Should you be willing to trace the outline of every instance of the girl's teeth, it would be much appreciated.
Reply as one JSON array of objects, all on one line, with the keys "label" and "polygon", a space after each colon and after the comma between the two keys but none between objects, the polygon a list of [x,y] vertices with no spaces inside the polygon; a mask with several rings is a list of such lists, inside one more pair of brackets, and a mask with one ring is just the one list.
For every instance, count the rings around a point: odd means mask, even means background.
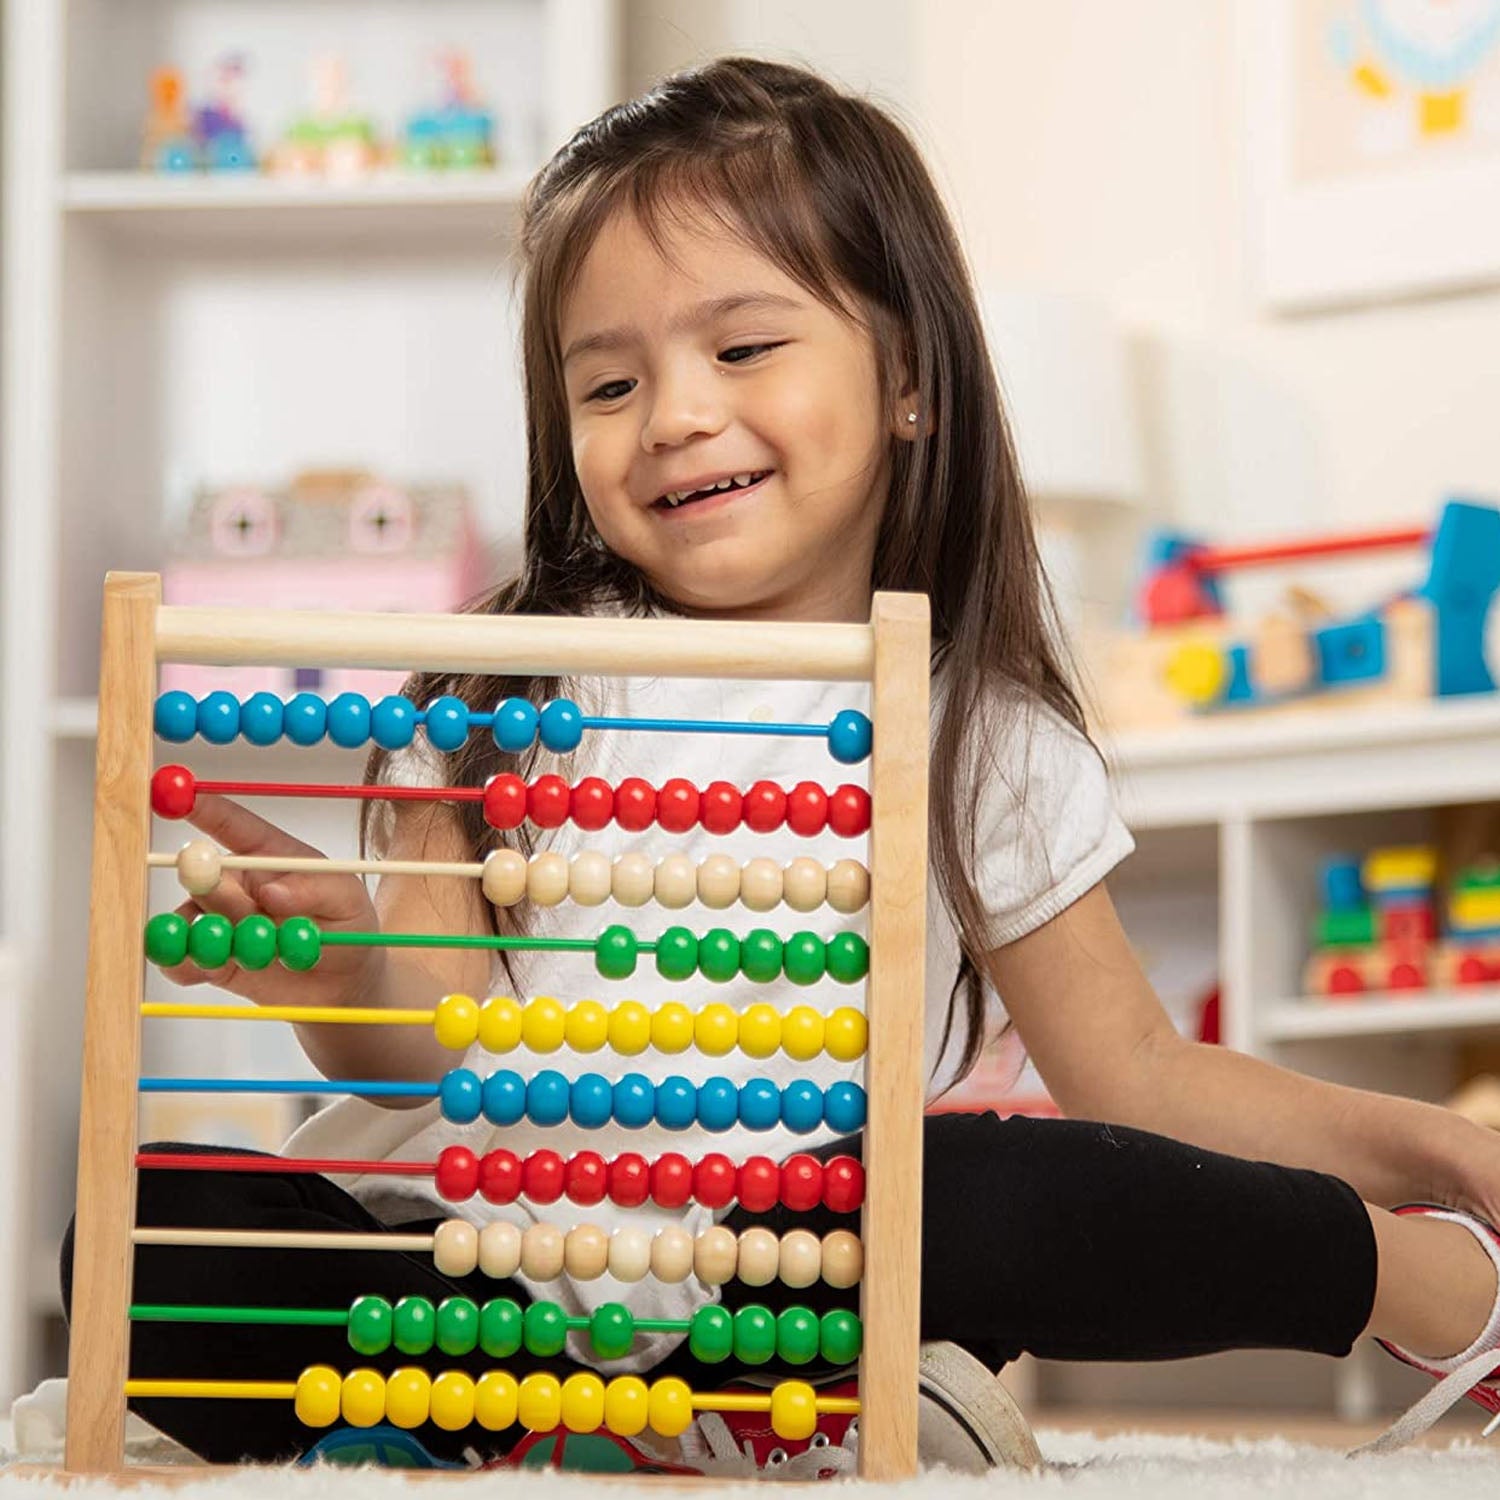
[{"label": "girl's teeth", "polygon": [[725,478],[715,483],[714,487],[719,490],[723,490],[729,487],[734,481],[730,478]]},{"label": "girl's teeth", "polygon": [[736,486],[743,487],[749,484],[752,476],[748,474],[740,474],[733,476],[733,482]]}]

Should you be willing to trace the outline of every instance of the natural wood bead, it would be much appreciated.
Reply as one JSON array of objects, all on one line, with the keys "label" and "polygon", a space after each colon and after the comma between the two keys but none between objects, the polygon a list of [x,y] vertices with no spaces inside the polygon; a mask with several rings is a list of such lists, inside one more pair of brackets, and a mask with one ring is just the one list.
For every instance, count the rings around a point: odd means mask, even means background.
[{"label": "natural wood bead", "polygon": [[558,1225],[543,1222],[529,1225],[523,1232],[521,1246],[521,1273],[536,1280],[551,1281],[561,1274],[564,1266],[565,1234]]},{"label": "natural wood bead", "polygon": [[644,853],[628,852],[614,859],[611,875],[611,891],[616,902],[626,907],[641,907],[651,899],[654,891],[654,868],[650,859]]},{"label": "natural wood bead", "polygon": [[195,839],[182,846],[176,858],[176,869],[179,881],[185,891],[194,896],[210,893],[218,886],[222,873],[222,851],[207,839]]},{"label": "natural wood bead", "polygon": [[823,906],[827,892],[827,872],[822,864],[806,855],[790,861],[783,874],[783,898],[787,905],[797,912],[811,912]]},{"label": "natural wood bead", "polygon": [[729,908],[739,899],[741,887],[741,872],[738,863],[728,855],[716,854],[707,857],[699,866],[697,872],[697,897],[703,905],[715,910]]},{"label": "natural wood bead", "polygon": [[651,1243],[650,1266],[652,1275],[662,1282],[677,1283],[685,1280],[693,1272],[695,1243],[693,1234],[681,1226],[667,1226],[657,1232]]},{"label": "natural wood bead", "polygon": [[842,914],[852,914],[862,909],[869,901],[870,878],[867,868],[857,860],[843,859],[836,862],[828,871],[827,886],[827,900],[830,907]]},{"label": "natural wood bead", "polygon": [[738,1240],[737,1276],[740,1281],[752,1286],[764,1286],[773,1283],[779,1275],[780,1263],[780,1248],[776,1235],[768,1229],[757,1226],[742,1231]]},{"label": "natural wood bead", "polygon": [[473,1272],[478,1265],[479,1231],[474,1225],[463,1219],[448,1219],[436,1228],[433,1239],[433,1259],[435,1268],[444,1275],[464,1276]]},{"label": "natural wood bead", "polygon": [[616,1230],[611,1238],[608,1253],[608,1271],[616,1280],[628,1283],[640,1282],[647,1274],[651,1264],[651,1236],[645,1229],[628,1226]]},{"label": "natural wood bead", "polygon": [[522,1231],[516,1224],[506,1221],[494,1221],[485,1225],[479,1234],[478,1264],[484,1275],[493,1279],[509,1279],[517,1273],[521,1264]]},{"label": "natural wood bead", "polygon": [[484,861],[481,880],[483,895],[496,907],[508,907],[516,904],[526,895],[527,873],[527,860],[517,849],[501,848],[491,852]]},{"label": "natural wood bead", "polygon": [[811,1231],[799,1228],[788,1231],[781,1239],[779,1255],[779,1275],[782,1282],[791,1288],[800,1289],[814,1285],[821,1275],[823,1255],[820,1241]]},{"label": "natural wood bead", "polygon": [[601,1227],[586,1224],[577,1226],[566,1233],[564,1247],[564,1267],[568,1275],[578,1280],[592,1280],[604,1275],[608,1265],[609,1237]]},{"label": "natural wood bead", "polygon": [[569,895],[576,904],[589,907],[596,906],[607,900],[611,893],[611,871],[609,858],[597,850],[587,850],[574,856],[569,867],[568,882]]},{"label": "natural wood bead", "polygon": [[709,1286],[721,1285],[733,1279],[736,1271],[738,1254],[738,1242],[734,1233],[724,1225],[715,1225],[702,1232],[698,1237],[694,1252],[694,1273],[703,1284]]},{"label": "natural wood bead", "polygon": [[566,856],[553,850],[534,855],[528,864],[526,882],[526,893],[529,899],[537,905],[551,907],[559,904],[567,897],[569,886],[569,865]]},{"label": "natural wood bead", "polygon": [[690,858],[684,854],[673,854],[664,857],[656,866],[653,880],[654,894],[657,904],[669,909],[682,909],[693,902],[697,895],[696,871]]},{"label": "natural wood bead", "polygon": [[861,1279],[863,1268],[863,1252],[861,1240],[850,1230],[838,1229],[825,1235],[822,1242],[822,1278],[828,1285],[837,1289],[846,1289],[857,1285]]},{"label": "natural wood bead", "polygon": [[755,912],[764,912],[772,910],[781,903],[783,890],[783,876],[781,868],[774,860],[763,856],[750,859],[745,865],[740,875],[740,900],[745,907]]}]

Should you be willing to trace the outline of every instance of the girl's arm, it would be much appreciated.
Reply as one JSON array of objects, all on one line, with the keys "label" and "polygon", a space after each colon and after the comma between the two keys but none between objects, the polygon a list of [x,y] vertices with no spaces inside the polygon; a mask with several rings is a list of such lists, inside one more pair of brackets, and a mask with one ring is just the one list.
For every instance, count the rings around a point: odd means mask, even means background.
[{"label": "girl's arm", "polygon": [[1189,1041],[1178,1034],[1137,962],[1102,884],[1044,926],[989,955],[988,971],[1052,1097],[1068,1116],[1131,1125],[1228,1154],[1320,1170],[1345,1179],[1366,1201],[1384,1206],[1415,1199],[1444,1202],[1482,1213],[1493,1222],[1500,1211],[1500,1146],[1490,1132],[1441,1107],[1319,1081],[1224,1048]]}]

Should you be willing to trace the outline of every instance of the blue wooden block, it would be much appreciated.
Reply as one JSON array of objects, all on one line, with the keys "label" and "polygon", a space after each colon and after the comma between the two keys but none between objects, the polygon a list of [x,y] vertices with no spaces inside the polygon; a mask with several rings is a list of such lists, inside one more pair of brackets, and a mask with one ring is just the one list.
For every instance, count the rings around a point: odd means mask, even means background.
[{"label": "blue wooden block", "polygon": [[1228,683],[1220,700],[1225,705],[1253,703],[1258,697],[1251,678],[1249,667],[1249,648],[1244,644],[1235,644],[1226,648],[1225,656],[1230,670]]},{"label": "blue wooden block", "polygon": [[1361,876],[1361,861],[1360,857],[1341,854],[1325,859],[1321,871],[1322,896],[1324,909],[1331,912],[1353,911],[1362,908],[1366,902]]},{"label": "blue wooden block", "polygon": [[1495,679],[1485,658],[1486,619],[1500,584],[1500,508],[1451,499],[1445,506],[1432,542],[1429,578],[1418,592],[1432,603],[1436,617],[1435,693],[1442,696],[1495,691]]},{"label": "blue wooden block", "polygon": [[1371,614],[1313,631],[1312,639],[1317,653],[1319,681],[1328,686],[1380,680],[1387,672],[1384,622],[1377,616]]}]

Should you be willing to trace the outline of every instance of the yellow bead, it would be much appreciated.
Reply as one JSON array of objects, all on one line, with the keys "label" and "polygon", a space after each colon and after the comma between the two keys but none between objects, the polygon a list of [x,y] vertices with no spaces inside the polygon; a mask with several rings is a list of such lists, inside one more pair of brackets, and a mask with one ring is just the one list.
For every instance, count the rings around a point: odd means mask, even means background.
[{"label": "yellow bead", "polygon": [[651,1042],[651,1014],[644,1005],[635,1001],[622,1001],[609,1012],[608,1041],[613,1050],[623,1056],[633,1056],[645,1051]]},{"label": "yellow bead", "polygon": [[370,1427],[384,1421],[386,1406],[386,1381],[380,1373],[371,1369],[355,1369],[344,1377],[340,1394],[340,1412],[345,1422],[357,1427]]},{"label": "yellow bead", "polygon": [[585,999],[576,1002],[569,1007],[565,1024],[565,1041],[569,1048],[581,1053],[590,1053],[602,1049],[608,1040],[609,1018],[608,1011],[599,1001]]},{"label": "yellow bead", "polygon": [[595,1431],[604,1423],[605,1403],[605,1384],[599,1376],[591,1372],[580,1372],[569,1377],[563,1382],[561,1390],[561,1424],[571,1432],[588,1433]]},{"label": "yellow bead", "polygon": [[410,1429],[418,1427],[428,1420],[431,1407],[431,1380],[424,1370],[413,1367],[405,1367],[394,1372],[388,1377],[386,1396],[386,1415],[389,1422],[398,1427]]},{"label": "yellow bead", "polygon": [[341,1396],[341,1381],[337,1370],[325,1365],[315,1365],[304,1370],[296,1382],[294,1397],[294,1411],[299,1421],[309,1427],[325,1427],[330,1425],[340,1416]]},{"label": "yellow bead", "polygon": [[699,1050],[709,1056],[722,1056],[734,1050],[737,1044],[739,1018],[733,1008],[724,1002],[711,1002],[699,1008],[694,1023],[694,1039]]},{"label": "yellow bead", "polygon": [[765,1002],[757,1002],[746,1009],[739,1017],[738,1031],[739,1045],[742,1051],[752,1058],[762,1059],[774,1055],[781,1045],[782,1029],[781,1015],[775,1007]]},{"label": "yellow bead", "polygon": [[556,1376],[546,1372],[534,1372],[525,1376],[519,1384],[517,1414],[519,1422],[528,1430],[544,1432],[553,1430],[561,1424],[561,1386]]},{"label": "yellow bead", "polygon": [[830,907],[842,914],[852,914],[862,909],[868,902],[870,881],[867,868],[856,860],[844,859],[836,862],[828,869],[827,900]]},{"label": "yellow bead", "polygon": [[847,1062],[856,1060],[864,1054],[867,1046],[867,1021],[864,1013],[853,1007],[838,1007],[827,1017],[824,1028],[824,1045],[829,1056],[839,1061]]},{"label": "yellow bead", "polygon": [[494,997],[487,1000],[480,1009],[478,1035],[479,1044],[487,1051],[497,1054],[509,1053],[519,1045],[521,1039],[522,1019],[522,1008],[517,1000],[507,997]]},{"label": "yellow bead", "polygon": [[623,1376],[610,1380],[605,1389],[603,1403],[604,1423],[609,1431],[620,1436],[629,1437],[639,1434],[647,1426],[649,1398],[646,1382],[638,1376]]},{"label": "yellow bead", "polygon": [[670,1438],[680,1436],[693,1421],[692,1394],[687,1382],[675,1377],[666,1377],[653,1382],[648,1391],[648,1422],[653,1431],[662,1436]]},{"label": "yellow bead", "polygon": [[434,1034],[440,1046],[455,1051],[466,1051],[478,1038],[480,1010],[476,1002],[469,996],[454,994],[445,997],[437,1003],[434,1015]]},{"label": "yellow bead", "polygon": [[799,1005],[793,1007],[782,1019],[781,1046],[788,1056],[798,1061],[809,1061],[822,1051],[825,1027],[823,1015],[809,1006]]},{"label": "yellow bead", "polygon": [[518,1403],[518,1387],[514,1376],[504,1370],[491,1370],[482,1375],[476,1385],[474,1406],[475,1420],[489,1431],[503,1431],[516,1423]]},{"label": "yellow bead", "polygon": [[550,997],[536,997],[524,1006],[521,1033],[522,1042],[529,1050],[539,1053],[550,1053],[563,1046],[566,1029],[566,1008],[558,1001]]},{"label": "yellow bead", "polygon": [[694,1038],[694,1016],[685,1004],[674,1001],[668,1001],[659,1006],[652,1017],[651,1028],[651,1041],[654,1048],[663,1053],[674,1054],[684,1052],[692,1045]]},{"label": "yellow bead", "polygon": [[770,1417],[773,1430],[777,1436],[786,1441],[799,1441],[809,1439],[816,1430],[818,1417],[815,1392],[812,1386],[803,1381],[789,1380],[778,1383],[772,1390],[770,1400]]},{"label": "yellow bead", "polygon": [[475,1386],[471,1377],[462,1371],[450,1370],[439,1375],[433,1383],[431,1390],[431,1420],[435,1425],[448,1431],[459,1431],[471,1425],[475,1418],[476,1398]]}]

